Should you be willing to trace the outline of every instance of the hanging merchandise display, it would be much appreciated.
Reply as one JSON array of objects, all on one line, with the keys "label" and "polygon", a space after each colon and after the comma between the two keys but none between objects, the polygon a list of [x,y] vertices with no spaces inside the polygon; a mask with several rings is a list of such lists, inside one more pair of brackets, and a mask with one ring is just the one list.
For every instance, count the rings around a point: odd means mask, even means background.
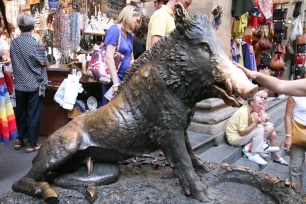
[{"label": "hanging merchandise display", "polygon": [[13,24],[16,28],[18,27],[17,24],[16,20],[18,16],[21,4],[20,5],[19,1],[7,1],[5,2],[6,12],[6,16],[8,21]]},{"label": "hanging merchandise display", "polygon": [[[254,50],[256,61],[256,66],[259,72],[283,79],[283,74],[286,69],[285,56],[294,54],[296,49],[300,54],[300,55],[294,58],[296,63],[302,63],[306,62],[306,57],[304,57],[302,53],[306,53],[306,34],[302,35],[306,30],[306,26],[304,26],[305,30],[303,29],[301,12],[303,4],[301,0],[289,0],[289,2],[284,0],[255,0],[252,8],[247,12],[233,18],[232,39],[231,44],[233,60],[243,65],[248,69],[252,69],[251,62],[249,56],[252,50],[252,45]],[[289,19],[287,24],[288,12],[294,10],[292,15],[295,19],[294,20]],[[292,23],[292,28],[290,33],[287,33],[288,28],[286,27]],[[298,46],[294,49],[293,44],[295,39]],[[242,50],[241,55],[239,51],[240,45]],[[245,18],[247,18],[247,25],[245,22]],[[239,56],[242,56],[240,60]],[[302,68],[296,68],[300,70]]]},{"label": "hanging merchandise display", "polygon": [[66,11],[63,9],[59,9],[54,15],[53,25],[54,31],[54,47],[58,48],[61,54],[60,63],[63,64],[67,64],[71,63],[74,59],[77,48],[79,46],[81,37],[80,38],[79,16],[79,12],[76,12]]}]

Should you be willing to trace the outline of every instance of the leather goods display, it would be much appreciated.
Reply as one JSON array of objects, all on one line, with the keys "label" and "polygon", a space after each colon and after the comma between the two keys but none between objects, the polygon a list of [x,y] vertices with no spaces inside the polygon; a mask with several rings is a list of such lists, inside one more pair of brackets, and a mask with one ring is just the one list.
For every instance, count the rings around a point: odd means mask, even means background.
[{"label": "leather goods display", "polygon": [[273,53],[286,54],[286,47],[283,45],[279,43],[275,43],[272,48],[272,51]]},{"label": "leather goods display", "polygon": [[305,64],[305,56],[303,55],[296,55],[295,60],[295,64],[297,65],[301,64]]},{"label": "leather goods display", "polygon": [[270,62],[272,58],[270,53],[268,52],[262,52],[260,62],[261,67],[268,67],[270,66]]},{"label": "leather goods display", "polygon": [[280,42],[284,41],[284,33],[275,33],[274,36],[274,41],[276,42]]},{"label": "leather goods display", "polygon": [[272,58],[270,62],[270,68],[274,70],[279,70],[283,68],[285,64],[285,63],[281,55],[282,54],[275,54]]},{"label": "leather goods display", "polygon": [[292,120],[292,144],[300,146],[306,146],[306,126],[303,125],[299,123],[294,120]]},{"label": "leather goods display", "polygon": [[279,20],[286,19],[288,9],[286,8],[287,9],[280,8],[282,9],[275,9],[273,13],[273,20]]},{"label": "leather goods display", "polygon": [[263,50],[270,50],[271,48],[271,43],[268,38],[264,37],[265,38],[262,38],[258,41],[259,42],[255,44],[259,44],[260,48]]},{"label": "leather goods display", "polygon": [[305,32],[302,36],[298,37],[296,41],[297,45],[306,44],[306,34]]},{"label": "leather goods display", "polygon": [[284,32],[285,30],[285,21],[281,20],[283,21],[276,22],[274,25],[274,30],[277,32]]},{"label": "leather goods display", "polygon": [[301,45],[297,45],[297,53],[306,53],[306,44],[299,44]]}]

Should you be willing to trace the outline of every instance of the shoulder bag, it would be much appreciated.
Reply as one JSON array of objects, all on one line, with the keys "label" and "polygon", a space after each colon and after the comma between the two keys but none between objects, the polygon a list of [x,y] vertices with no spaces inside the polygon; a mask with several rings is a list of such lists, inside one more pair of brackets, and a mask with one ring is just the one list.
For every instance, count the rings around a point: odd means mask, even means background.
[{"label": "shoulder bag", "polygon": [[[89,68],[91,71],[94,78],[104,84],[111,84],[112,82],[109,69],[106,62],[106,48],[103,43],[100,47],[100,48],[95,50],[92,56],[92,58],[90,62]],[[118,25],[119,36],[116,51],[114,54],[114,60],[117,73],[119,69],[124,58],[124,57],[125,56],[120,53],[119,52],[121,37],[121,30],[119,26]]]},{"label": "shoulder bag", "polygon": [[299,123],[294,120],[292,120],[292,144],[300,146],[304,146],[305,148],[306,144],[306,126],[303,125]]}]

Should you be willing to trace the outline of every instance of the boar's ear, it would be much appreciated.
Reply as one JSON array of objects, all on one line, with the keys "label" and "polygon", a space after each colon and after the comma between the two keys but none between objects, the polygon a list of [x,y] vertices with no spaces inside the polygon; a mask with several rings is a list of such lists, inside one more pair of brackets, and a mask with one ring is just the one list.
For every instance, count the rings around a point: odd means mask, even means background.
[{"label": "boar's ear", "polygon": [[186,28],[190,27],[190,23],[191,19],[189,15],[181,3],[176,3],[175,6],[175,12],[174,10],[175,19],[176,29],[180,31],[185,30],[186,30]]},{"label": "boar's ear", "polygon": [[215,28],[216,30],[220,27],[223,14],[222,7],[219,5],[218,5],[212,10],[211,15],[211,23],[214,29]]}]

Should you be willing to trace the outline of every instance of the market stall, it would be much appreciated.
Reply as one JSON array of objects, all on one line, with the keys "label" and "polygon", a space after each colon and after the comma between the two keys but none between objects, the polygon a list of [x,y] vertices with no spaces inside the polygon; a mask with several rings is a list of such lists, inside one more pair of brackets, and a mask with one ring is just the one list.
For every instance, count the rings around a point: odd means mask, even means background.
[{"label": "market stall", "polygon": [[[30,14],[34,17],[35,25],[33,36],[46,47],[46,53],[51,64],[51,68],[48,71],[48,88],[44,101],[42,119],[40,129],[40,134],[46,136],[50,134],[64,125],[70,120],[84,112],[94,110],[100,107],[102,96],[101,82],[95,79],[89,74],[88,70],[92,55],[95,49],[99,47],[104,40],[104,36],[108,28],[113,25],[121,10],[128,4],[137,4],[137,3],[124,0],[23,0],[19,1],[6,1],[9,20],[18,28],[16,21],[17,17],[20,12],[26,12]],[[64,106],[65,100],[59,102],[56,94],[68,87],[63,86],[64,82],[69,81],[71,77],[76,80],[80,85],[80,91],[70,106]],[[12,37],[17,37],[20,33],[17,28]]]}]

